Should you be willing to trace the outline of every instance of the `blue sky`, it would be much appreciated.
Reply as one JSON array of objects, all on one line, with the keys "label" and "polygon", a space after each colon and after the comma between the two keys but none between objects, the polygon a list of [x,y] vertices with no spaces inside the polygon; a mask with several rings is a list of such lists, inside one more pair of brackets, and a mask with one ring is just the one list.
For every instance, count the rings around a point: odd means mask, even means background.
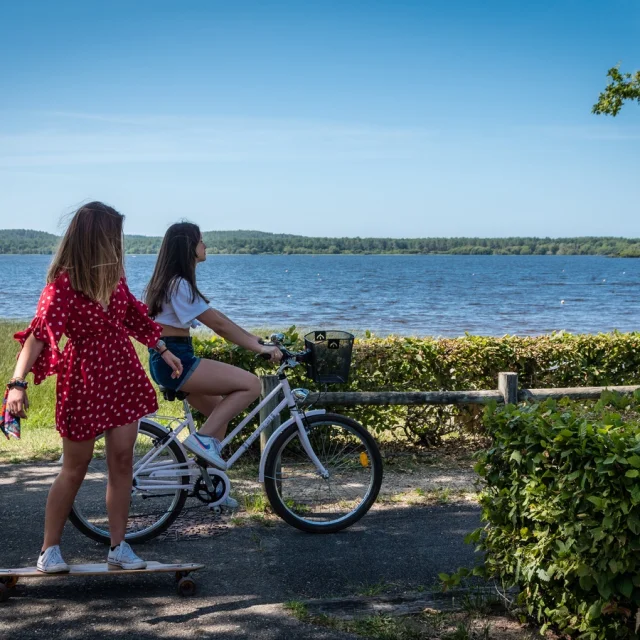
[{"label": "blue sky", "polygon": [[509,1],[270,2],[174,1],[45,2],[6,0],[0,7],[0,228],[30,228],[59,232],[59,218],[90,198],[107,201],[127,215],[126,232],[159,235],[174,220],[187,217],[207,229],[245,229],[327,236],[415,236],[602,235],[640,236],[637,196],[640,167],[640,106],[629,103],[617,118],[590,115],[591,106],[606,83],[605,71],[619,61],[626,72],[640,68],[640,4],[634,1],[542,0],[534,4]]}]

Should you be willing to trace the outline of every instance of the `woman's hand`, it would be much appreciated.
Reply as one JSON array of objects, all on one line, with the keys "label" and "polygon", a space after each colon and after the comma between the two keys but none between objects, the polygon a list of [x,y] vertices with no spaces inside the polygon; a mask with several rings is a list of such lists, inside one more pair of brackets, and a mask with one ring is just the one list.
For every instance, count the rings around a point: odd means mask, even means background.
[{"label": "woman's hand", "polygon": [[260,352],[261,355],[264,354],[268,355],[271,362],[279,364],[283,358],[283,354],[278,347],[272,346],[263,346]]},{"label": "woman's hand", "polygon": [[28,397],[25,389],[19,387],[15,387],[11,389],[10,388],[7,399],[7,409],[12,415],[26,419],[27,417],[26,411],[29,407]]},{"label": "woman's hand", "polygon": [[162,359],[170,366],[173,371],[171,377],[175,379],[181,376],[183,371],[183,366],[181,360],[176,356],[169,350],[165,349],[161,355]]}]

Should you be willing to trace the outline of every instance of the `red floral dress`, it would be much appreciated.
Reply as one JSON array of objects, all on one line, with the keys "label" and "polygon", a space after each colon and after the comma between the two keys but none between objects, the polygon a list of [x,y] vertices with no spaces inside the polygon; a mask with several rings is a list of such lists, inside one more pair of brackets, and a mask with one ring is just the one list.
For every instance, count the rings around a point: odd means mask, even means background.
[{"label": "red floral dress", "polygon": [[[56,427],[62,437],[75,441],[91,440],[106,430],[128,424],[157,410],[156,393],[141,364],[129,336],[151,347],[160,339],[161,327],[147,316],[147,307],[132,295],[124,277],[118,282],[106,311],[101,304],[72,289],[67,274],[63,273],[55,281],[44,288],[39,301],[36,315],[27,329],[13,336],[23,344],[31,333],[45,345],[32,369],[35,384],[39,384],[49,375],[57,374]],[[58,344],[63,334],[67,335],[68,340],[61,353]]]}]

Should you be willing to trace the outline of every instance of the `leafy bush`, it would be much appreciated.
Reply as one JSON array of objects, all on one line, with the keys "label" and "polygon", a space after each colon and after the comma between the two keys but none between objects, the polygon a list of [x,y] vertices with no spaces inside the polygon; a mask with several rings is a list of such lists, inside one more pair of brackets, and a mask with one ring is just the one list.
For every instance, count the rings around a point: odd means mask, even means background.
[{"label": "leafy bush", "polygon": [[[535,337],[506,336],[502,338],[471,336],[449,339],[402,337],[392,336],[381,338],[368,334],[355,340],[350,383],[330,388],[345,391],[404,391],[496,389],[499,371],[514,371],[518,373],[520,387],[554,387],[640,384],[640,333],[618,333],[591,335],[556,334]],[[438,446],[451,434],[478,430],[481,426],[481,410],[476,406],[429,406],[407,407],[360,406],[348,408],[348,413],[365,424],[375,433],[389,437],[395,435],[404,441],[425,446]],[[196,350],[199,356],[228,362],[258,373],[271,373],[273,369],[256,360],[253,355],[218,338],[196,339]],[[289,376],[293,386],[314,387],[300,367]],[[293,327],[287,333],[295,348],[303,349],[302,340]]]},{"label": "leafy bush", "polygon": [[520,587],[519,602],[530,616],[545,628],[552,626],[568,636],[598,640],[636,637],[633,629],[640,596],[640,392],[631,398],[605,391],[597,403],[591,405],[563,400],[518,407],[512,405],[499,409],[494,404],[485,409],[485,425],[493,440],[493,447],[480,453],[476,469],[487,484],[481,498],[483,519],[487,524],[467,537],[485,553],[484,575]]},{"label": "leafy bush", "polygon": [[[331,386],[331,390],[359,391],[496,389],[499,371],[517,371],[520,387],[553,387],[640,384],[640,333],[621,334],[577,335],[558,333],[535,337],[506,336],[501,338],[468,335],[453,339],[402,337],[392,336],[381,338],[367,334],[356,339],[349,385]],[[397,438],[401,441],[427,447],[438,447],[451,436],[481,431],[481,407],[472,406],[426,406],[406,407],[358,406],[343,410],[366,425],[370,430],[386,439]],[[197,355],[230,363],[260,374],[274,372],[273,367],[255,359],[253,354],[228,343],[219,337],[195,337]],[[42,386],[30,388],[32,407],[25,428],[53,425],[55,379],[49,378]],[[13,372],[18,345],[12,338],[13,333],[23,327],[24,323],[2,323],[0,330],[0,366],[7,380]],[[317,388],[304,374],[301,366],[290,375],[292,385]],[[297,348],[302,348],[302,340],[293,327],[287,333]],[[138,344],[138,352],[145,367],[149,364],[146,349]],[[163,403],[162,412],[167,413],[176,409]]]}]

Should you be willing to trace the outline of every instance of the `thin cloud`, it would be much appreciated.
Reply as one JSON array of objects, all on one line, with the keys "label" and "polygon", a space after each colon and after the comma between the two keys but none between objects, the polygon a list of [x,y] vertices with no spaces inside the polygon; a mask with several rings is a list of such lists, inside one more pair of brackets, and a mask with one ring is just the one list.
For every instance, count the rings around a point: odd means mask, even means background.
[{"label": "thin cloud", "polygon": [[[325,122],[224,118],[191,118],[160,116],[142,119],[94,114],[52,112],[48,115],[58,120],[37,131],[0,134],[0,167],[90,164],[166,163],[269,161],[305,161],[338,159],[368,160],[418,157],[426,153],[437,132],[427,130],[377,127]],[[69,126],[80,121],[93,126]]]}]

